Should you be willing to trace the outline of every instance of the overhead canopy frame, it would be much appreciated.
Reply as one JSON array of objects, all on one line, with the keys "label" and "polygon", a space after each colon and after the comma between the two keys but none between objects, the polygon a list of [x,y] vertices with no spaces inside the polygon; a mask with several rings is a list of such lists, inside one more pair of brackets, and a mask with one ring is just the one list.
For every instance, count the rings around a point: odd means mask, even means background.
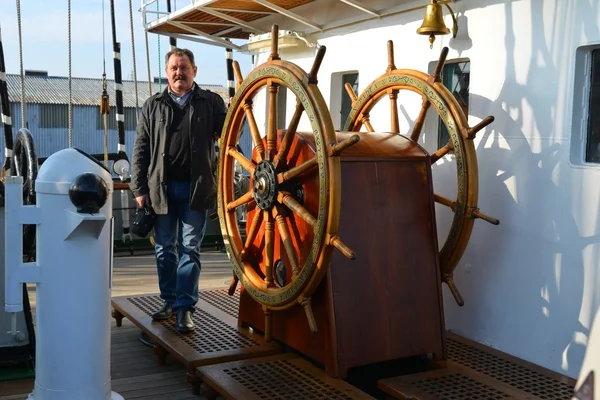
[{"label": "overhead canopy frame", "polygon": [[[316,2],[316,0],[190,0],[190,4],[172,12],[158,11],[149,6],[161,0],[142,0],[141,11],[144,28],[147,32],[238,50],[245,50],[241,47],[225,39],[249,39],[251,35],[269,34],[270,24],[265,28],[261,20],[273,16],[282,16],[306,26],[305,35],[320,33],[341,27],[425,8],[429,1],[423,0],[420,5],[413,0],[398,0],[390,1],[390,6],[384,9],[376,10],[368,4],[371,0],[332,0],[346,5],[357,11],[352,20],[337,20],[337,15],[329,15],[326,22],[317,23],[308,16],[301,14],[298,8]],[[438,3],[452,3],[458,0],[442,0]],[[285,25],[281,24],[281,28],[285,29]]]}]

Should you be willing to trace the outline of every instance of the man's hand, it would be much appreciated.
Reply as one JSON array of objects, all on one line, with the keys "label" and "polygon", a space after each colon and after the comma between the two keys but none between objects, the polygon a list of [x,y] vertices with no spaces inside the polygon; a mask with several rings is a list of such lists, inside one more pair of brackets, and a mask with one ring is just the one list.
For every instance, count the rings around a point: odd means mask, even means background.
[{"label": "man's hand", "polygon": [[147,194],[145,194],[135,198],[137,207],[140,209],[146,208],[144,207],[146,206],[150,206],[150,202],[149,197]]}]

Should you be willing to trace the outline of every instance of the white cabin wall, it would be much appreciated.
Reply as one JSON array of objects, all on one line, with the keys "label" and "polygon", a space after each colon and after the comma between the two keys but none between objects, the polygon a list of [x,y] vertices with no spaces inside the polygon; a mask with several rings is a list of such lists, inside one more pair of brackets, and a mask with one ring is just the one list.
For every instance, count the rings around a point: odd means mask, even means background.
[{"label": "white cabin wall", "polygon": [[[447,36],[437,37],[431,50],[427,38],[414,33],[422,22],[423,9],[336,30],[310,39],[328,47],[319,74],[319,87],[327,103],[336,103],[339,93],[332,93],[331,75],[343,71],[359,71],[359,92],[385,71],[387,64],[386,40],[394,40],[396,66],[431,72],[443,46],[450,46],[448,59],[467,58],[471,61],[469,119],[471,127],[490,114],[496,121],[480,133],[475,141],[479,171],[479,206],[483,212],[500,219],[500,226],[492,226],[480,220],[476,221],[469,245],[455,272],[455,280],[465,301],[464,307],[458,307],[444,285],[444,303],[447,327],[477,341],[572,377],[577,377],[582,362],[590,326],[600,301],[600,188],[600,165],[582,165],[579,159],[582,145],[579,130],[573,131],[582,113],[582,78],[575,79],[575,57],[578,46],[600,44],[600,3],[577,0],[461,0],[452,5],[459,18],[459,34],[457,40]],[[435,165],[435,191],[444,194],[454,191],[455,173],[451,156]],[[320,1],[298,10],[318,23],[323,13],[342,12],[347,6]],[[305,48],[296,53],[291,49],[281,50],[282,58],[295,62],[308,71],[312,65],[315,49]],[[437,121],[430,113],[424,131],[424,145],[430,152],[436,149]],[[450,219],[448,211],[436,206],[442,245]],[[278,21],[281,29],[306,29],[286,18]],[[408,113],[414,115],[421,108],[419,100],[404,105]],[[382,130],[387,130],[388,115],[372,116],[372,121],[384,121]],[[444,8],[446,25],[451,27],[451,18]],[[294,106],[288,98],[288,121]],[[256,62],[264,62],[269,53],[263,53]],[[401,131],[406,132],[410,125],[405,121]]]},{"label": "white cabin wall", "polygon": [[[483,211],[500,218],[502,224],[498,228],[477,220],[469,246],[456,271],[456,281],[467,304],[462,308],[457,307],[446,289],[444,294],[448,327],[486,344],[576,378],[582,361],[590,325],[598,305],[598,184],[599,166],[575,167],[570,163],[571,117],[573,112],[574,62],[577,45],[590,41],[599,41],[598,5],[594,11],[587,2],[534,0],[506,3],[488,0],[477,3],[479,8],[469,10],[469,1],[464,4],[473,46],[462,54],[471,59],[470,124],[474,124],[489,114],[497,119],[476,141],[479,169],[480,195],[479,204]],[[575,145],[582,146],[577,131]]]}]

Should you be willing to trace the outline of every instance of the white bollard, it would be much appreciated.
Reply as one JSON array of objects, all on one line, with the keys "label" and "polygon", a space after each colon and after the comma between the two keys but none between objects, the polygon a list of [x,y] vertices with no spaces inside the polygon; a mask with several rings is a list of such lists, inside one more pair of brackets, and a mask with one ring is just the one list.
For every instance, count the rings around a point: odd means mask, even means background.
[{"label": "white bollard", "polygon": [[[36,182],[36,206],[22,206],[22,177],[7,177],[5,182],[6,276],[6,312],[22,311],[22,282],[36,282],[36,368],[35,389],[28,399],[43,400],[115,400],[124,398],[111,391],[110,366],[110,292],[112,265],[113,225],[111,196],[113,191],[112,176],[103,166],[88,155],[76,149],[65,149],[53,154],[41,166]],[[22,224],[37,224],[36,263],[22,263]]]}]

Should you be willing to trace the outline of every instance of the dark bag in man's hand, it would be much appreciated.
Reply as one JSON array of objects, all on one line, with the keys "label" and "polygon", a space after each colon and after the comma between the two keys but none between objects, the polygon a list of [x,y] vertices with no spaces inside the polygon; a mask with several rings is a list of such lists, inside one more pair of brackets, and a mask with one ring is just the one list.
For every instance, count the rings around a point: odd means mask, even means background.
[{"label": "dark bag in man's hand", "polygon": [[153,209],[148,206],[142,209],[138,209],[131,228],[132,233],[142,238],[144,238],[149,234],[153,227],[154,220],[156,215]]}]

